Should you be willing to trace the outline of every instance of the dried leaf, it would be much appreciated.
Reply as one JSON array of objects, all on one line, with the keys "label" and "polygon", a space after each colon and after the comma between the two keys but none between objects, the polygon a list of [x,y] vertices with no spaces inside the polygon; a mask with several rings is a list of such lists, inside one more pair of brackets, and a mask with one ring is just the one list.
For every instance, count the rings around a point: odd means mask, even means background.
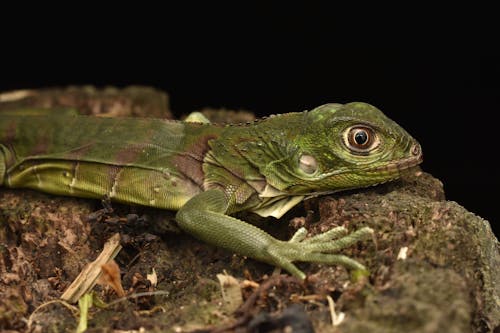
[{"label": "dried leaf", "polygon": [[233,313],[243,303],[243,299],[240,286],[238,280],[231,276],[227,274],[217,274],[218,279],[221,287],[222,295],[224,301],[225,309],[228,313]]},{"label": "dried leaf", "polygon": [[157,275],[155,270],[153,266],[152,271],[152,273],[151,274],[147,274],[147,280],[149,280],[151,284],[152,287],[156,287],[158,279],[157,280]]},{"label": "dried leaf", "polygon": [[108,285],[113,288],[113,289],[120,298],[126,296],[122,286],[119,266],[113,259],[105,264],[101,265],[102,273],[97,283],[104,285]]}]

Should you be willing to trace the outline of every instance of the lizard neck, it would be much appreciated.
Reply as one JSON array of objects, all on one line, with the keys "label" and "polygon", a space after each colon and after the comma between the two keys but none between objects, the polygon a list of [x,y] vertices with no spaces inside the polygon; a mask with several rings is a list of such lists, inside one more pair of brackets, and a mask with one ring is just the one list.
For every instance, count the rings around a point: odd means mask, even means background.
[{"label": "lizard neck", "polygon": [[[294,154],[289,154],[288,149],[294,146],[289,144],[301,132],[299,130],[304,118],[304,113],[290,113],[260,120],[249,124],[225,127],[220,136],[209,141],[210,151],[204,156],[203,171],[205,177],[203,186],[205,190],[215,188],[223,190],[232,204],[232,211],[256,209],[276,202],[277,198],[289,197],[288,193],[281,191],[280,187],[276,186],[267,179],[265,172],[267,167],[283,157],[294,158]],[[263,216],[273,215],[266,211]],[[285,129],[282,124],[288,124]]]}]

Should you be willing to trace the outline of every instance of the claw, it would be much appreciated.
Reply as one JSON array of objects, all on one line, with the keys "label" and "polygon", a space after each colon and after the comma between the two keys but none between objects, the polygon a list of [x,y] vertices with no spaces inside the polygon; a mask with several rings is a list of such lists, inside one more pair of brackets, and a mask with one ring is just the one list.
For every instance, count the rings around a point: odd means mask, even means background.
[{"label": "claw", "polygon": [[297,243],[303,241],[307,235],[307,229],[303,227],[301,227],[296,231],[289,241],[291,243]]}]

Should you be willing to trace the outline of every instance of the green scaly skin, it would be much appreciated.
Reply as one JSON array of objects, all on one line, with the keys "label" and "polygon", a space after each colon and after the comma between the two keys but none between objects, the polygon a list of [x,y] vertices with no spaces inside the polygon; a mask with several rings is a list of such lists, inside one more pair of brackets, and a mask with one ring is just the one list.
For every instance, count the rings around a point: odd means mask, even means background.
[{"label": "green scaly skin", "polygon": [[263,216],[279,217],[305,198],[343,190],[370,186],[398,178],[401,170],[419,164],[422,159],[420,146],[410,135],[376,108],[366,103],[327,104],[310,111],[277,115],[245,125],[214,125],[198,118],[199,123],[169,121],[154,119],[97,118],[40,110],[26,110],[0,113],[0,185],[15,188],[29,188],[53,194],[102,199],[106,196],[117,202],[177,210],[176,220],[183,230],[206,242],[252,258],[278,266],[302,279],[306,276],[292,263],[298,261],[340,264],[352,269],[365,269],[362,265],[352,259],[333,253],[371,235],[372,229],[364,228],[349,234],[342,226],[307,239],[305,230],[301,229],[288,241],[277,240],[262,230],[228,215],[241,211],[251,211]]}]

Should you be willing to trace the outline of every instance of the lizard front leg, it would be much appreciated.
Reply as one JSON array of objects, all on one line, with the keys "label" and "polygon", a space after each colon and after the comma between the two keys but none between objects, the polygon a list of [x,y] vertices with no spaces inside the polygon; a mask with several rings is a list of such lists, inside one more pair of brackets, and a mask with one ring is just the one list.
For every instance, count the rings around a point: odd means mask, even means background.
[{"label": "lizard front leg", "polygon": [[351,234],[339,239],[333,240],[346,233],[345,227],[336,228],[319,235],[306,239],[305,229],[301,229],[288,241],[282,241],[275,238],[264,231],[250,224],[225,214],[228,210],[229,204],[225,194],[221,190],[212,189],[199,194],[189,200],[178,212],[176,216],[180,228],[199,239],[216,246],[221,247],[239,254],[278,266],[286,270],[293,275],[301,279],[305,279],[305,274],[294,265],[293,261],[314,262],[332,264],[340,264],[352,269],[365,270],[365,267],[356,261],[345,256],[328,253],[351,245],[365,238],[373,232],[370,228],[363,228]]}]

